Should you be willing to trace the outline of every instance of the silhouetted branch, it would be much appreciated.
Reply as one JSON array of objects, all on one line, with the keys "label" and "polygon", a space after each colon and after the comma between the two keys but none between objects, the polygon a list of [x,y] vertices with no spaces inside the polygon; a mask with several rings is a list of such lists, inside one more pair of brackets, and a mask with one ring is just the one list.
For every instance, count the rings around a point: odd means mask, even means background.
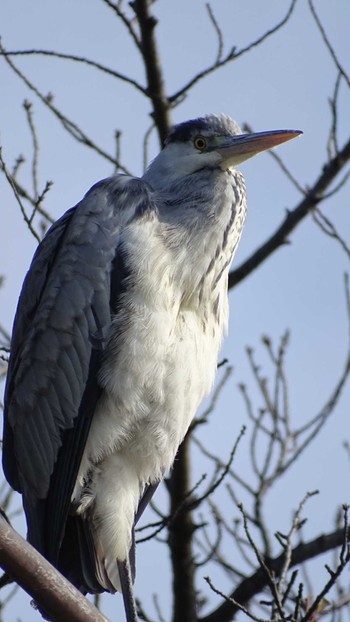
[{"label": "silhouetted branch", "polygon": [[68,119],[59,109],[54,106],[51,95],[44,96],[34,84],[20,71],[7,54],[6,50],[0,42],[0,51],[11,68],[26,85],[55,116],[60,122],[66,131],[79,142],[95,151],[114,165],[117,165],[119,169],[128,174],[128,170],[120,163],[116,163],[115,158],[113,157],[100,147],[75,123]]},{"label": "silhouetted branch", "polygon": [[144,135],[143,142],[143,170],[145,171],[149,163],[148,150],[148,145],[150,136],[152,132],[155,128],[155,124],[153,122],[148,129],[146,131]]},{"label": "silhouetted branch", "polygon": [[[298,545],[292,550],[291,557],[290,567],[294,567],[322,554],[326,552],[342,546],[344,541],[345,533],[345,529],[340,529],[333,532],[321,536],[313,540]],[[263,590],[267,585],[267,577],[264,568],[260,568],[255,572],[243,580],[231,593],[228,598],[238,602],[240,605],[244,605]],[[206,616],[199,618],[199,622],[231,622],[240,608],[232,601],[228,600],[218,606],[219,607]],[[276,577],[280,576],[285,560],[285,552],[274,559],[264,560],[270,572],[273,572]]]},{"label": "silhouetted branch", "polygon": [[291,182],[298,191],[305,196],[306,195],[308,194],[308,190],[303,188],[296,178],[294,176],[286,165],[283,160],[275,151],[271,150],[268,155],[273,158],[285,175]]},{"label": "silhouetted branch", "polygon": [[150,0],[135,0],[129,4],[135,12],[139,24],[141,35],[141,45],[142,55],[147,77],[147,95],[151,99],[153,108],[152,115],[155,125],[157,129],[161,146],[163,145],[171,126],[169,101],[165,93],[164,80],[154,31],[157,24],[156,17],[150,13]]},{"label": "silhouetted branch", "polygon": [[309,6],[312,14],[320,32],[323,40],[338,70],[346,81],[350,88],[350,79],[348,75],[343,68],[338,59],[334,49],[329,40],[324,28],[313,4],[312,0],[308,0]]},{"label": "silhouetted branch", "polygon": [[[16,178],[20,167],[25,161],[21,155],[16,161],[12,171],[10,174],[12,180],[12,184],[16,190],[18,195],[21,199],[25,199],[33,208],[32,216],[30,218],[31,221],[34,213],[38,212],[48,223],[52,224],[54,220],[46,210],[44,210],[41,204],[48,191],[52,185],[53,182],[49,181],[47,182],[43,191],[38,198],[32,197],[26,189],[20,184]],[[4,171],[0,161],[0,169]]]},{"label": "silhouetted branch", "polygon": [[[203,474],[196,483],[190,490],[187,490],[182,499],[181,503],[178,505],[173,513],[166,516],[161,515],[161,520],[151,523],[136,528],[136,533],[142,532],[151,528],[156,528],[153,532],[147,536],[136,540],[136,544],[146,542],[156,537],[164,529],[172,524],[180,513],[191,508],[191,500],[192,496],[206,478],[206,474]],[[170,477],[167,483],[170,488]],[[152,504],[152,509],[155,511],[155,509]],[[156,512],[159,516],[161,513]]]},{"label": "silhouetted branch", "polygon": [[[218,61],[218,56],[213,64],[199,72],[182,87],[172,95],[169,97],[169,101],[173,106],[180,99],[196,84],[201,80],[225,65],[243,55],[258,46],[284,26],[288,21],[291,16],[296,4],[296,0],[292,0],[285,17],[272,28],[268,30],[262,35],[252,42],[239,50],[234,47],[233,46],[225,57]],[[212,13],[209,12],[210,19],[213,23]]]},{"label": "silhouetted branch", "polygon": [[39,145],[37,133],[33,117],[32,106],[31,102],[25,99],[23,106],[25,110],[33,144],[32,174],[33,186],[33,193],[36,201],[39,195],[38,184],[38,161]]},{"label": "silhouetted branch", "polygon": [[194,419],[190,427],[191,432],[199,425],[207,423],[209,418],[211,414],[215,409],[218,400],[224,387],[231,376],[234,369],[230,366],[226,366],[224,370],[222,377],[218,381],[216,386],[213,392],[212,392],[209,404],[205,410],[198,416]]},{"label": "silhouetted branch", "polygon": [[231,603],[235,607],[240,611],[244,613],[247,617],[251,619],[255,622],[269,622],[271,620],[258,617],[253,614],[243,605],[239,603],[231,596],[226,595],[215,586],[209,577],[203,577],[208,584],[212,591],[218,595],[225,600],[225,602]]},{"label": "silhouetted branch", "polygon": [[317,204],[324,200],[324,194],[326,190],[332,183],[348,161],[350,160],[350,139],[340,152],[324,166],[321,173],[306,195],[295,209],[287,212],[287,215],[282,223],[267,241],[262,244],[252,255],[229,274],[229,288],[234,287],[252,272],[260,265],[274,252],[281,246],[287,243],[289,235]]},{"label": "silhouetted branch", "polygon": [[37,241],[40,242],[40,237],[32,225],[32,220],[27,214],[25,208],[17,191],[16,184],[14,183],[11,175],[7,168],[2,156],[2,149],[0,146],[0,164],[3,171],[13,191],[15,197],[18,203],[23,217],[25,221],[28,228]]},{"label": "silhouetted branch", "polygon": [[210,20],[212,23],[217,36],[218,42],[218,49],[216,59],[216,64],[221,62],[223,51],[223,34],[221,29],[216,19],[211,6],[209,3],[206,3],[206,6]]},{"label": "silhouetted branch", "polygon": [[[264,403],[256,415],[246,387],[242,384],[239,385],[245,404],[248,416],[254,424],[250,442],[250,450],[252,466],[257,480],[257,487],[254,492],[232,469],[229,475],[255,497],[255,513],[254,524],[263,525],[260,514],[260,506],[262,497],[276,480],[292,466],[298,458],[315,439],[333,412],[339,400],[350,374],[350,333],[348,337],[346,358],[341,373],[326,402],[316,415],[300,427],[294,429],[291,424],[289,413],[287,381],[284,370],[284,356],[288,333],[282,338],[277,357],[273,352],[271,343],[267,337],[263,337],[263,342],[269,353],[275,369],[275,376],[274,387],[270,389],[260,365],[255,361],[254,352],[252,348],[247,349],[251,369]],[[345,275],[345,300],[350,332],[350,296],[348,279]],[[265,538],[266,555],[269,549],[268,543]],[[264,440],[266,445],[261,445]]]},{"label": "silhouetted branch", "polygon": [[350,249],[347,243],[337,230],[335,226],[328,217],[327,218],[319,208],[313,208],[312,215],[315,222],[326,235],[333,239],[337,241],[350,260]]},{"label": "silhouetted branch", "polygon": [[328,153],[328,158],[331,159],[333,155],[338,153],[339,150],[338,145],[337,131],[338,125],[338,101],[340,86],[342,78],[342,74],[339,72],[336,79],[333,94],[329,101],[330,105],[331,113],[331,126],[328,139],[327,151]]},{"label": "silhouetted branch", "polygon": [[133,26],[132,19],[129,19],[127,15],[122,11],[121,6],[122,2],[111,2],[111,0],[102,0],[106,5],[114,11],[117,16],[122,22],[128,31],[137,49],[141,52],[141,43],[138,36],[135,31]]},{"label": "silhouetted branch", "polygon": [[[183,511],[179,512],[169,527],[169,543],[173,577],[173,590],[175,595],[172,622],[193,622],[196,618],[195,568],[192,549],[193,535],[195,528],[191,511],[185,507]],[[170,478],[168,486],[170,495],[171,512],[174,516],[177,509],[183,502],[184,497],[190,488],[190,437],[187,436],[180,447],[173,471]]]},{"label": "silhouetted branch", "polygon": [[285,551],[285,559],[280,572],[279,580],[277,583],[277,591],[282,604],[285,600],[285,585],[289,592],[290,588],[290,584],[287,585],[287,575],[291,565],[293,548],[292,545],[294,536],[304,522],[301,517],[301,513],[306,502],[309,498],[319,493],[316,489],[316,491],[308,492],[301,501],[298,508],[295,512],[290,530],[286,536],[280,533],[276,534],[276,536]]},{"label": "silhouetted branch", "polygon": [[190,509],[194,509],[199,506],[202,502],[214,493],[224,480],[229,472],[235,456],[238,445],[246,431],[246,427],[243,426],[240,433],[237,438],[231,451],[227,463],[223,466],[222,471],[215,479],[207,489],[202,496],[195,499],[187,505]]},{"label": "silhouetted branch", "polygon": [[319,609],[326,596],[330,590],[336,583],[337,580],[340,576],[350,560],[349,534],[348,531],[348,507],[343,505],[344,515],[344,521],[345,525],[344,530],[344,536],[339,557],[339,563],[334,571],[327,565],[325,566],[330,576],[329,580],[324,586],[313,602],[308,608],[305,614],[301,620],[301,622],[307,622],[310,620],[314,620],[314,615]]},{"label": "silhouetted branch", "polygon": [[110,76],[128,84],[136,89],[143,95],[147,96],[147,92],[144,86],[128,76],[90,59],[84,56],[84,57],[72,54],[64,53],[52,50],[38,49],[12,50],[6,50],[1,46],[0,51],[0,55],[4,56],[7,58],[17,56],[37,56],[52,57],[58,59],[68,60],[73,62],[87,65],[96,69]]}]

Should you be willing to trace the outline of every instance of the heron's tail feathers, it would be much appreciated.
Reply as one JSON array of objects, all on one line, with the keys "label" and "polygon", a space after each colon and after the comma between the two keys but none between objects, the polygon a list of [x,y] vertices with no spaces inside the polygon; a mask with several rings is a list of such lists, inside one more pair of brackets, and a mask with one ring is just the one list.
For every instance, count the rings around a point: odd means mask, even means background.
[{"label": "heron's tail feathers", "polygon": [[[112,593],[122,591],[117,559],[108,558],[103,552],[97,540],[89,519],[81,516],[68,516],[64,540],[62,545],[58,567],[61,572],[83,593],[101,593],[105,591]],[[133,535],[129,558],[129,565],[131,569],[131,578],[134,582],[135,572],[135,543]]]},{"label": "heron's tail feathers", "polygon": [[99,587],[98,592],[106,591],[112,593],[120,590],[120,584],[118,571],[117,560],[114,560],[114,569],[112,563],[106,564],[106,558],[98,546],[96,546],[96,539],[88,518],[78,518],[79,527],[79,544],[82,563],[82,569],[86,583],[90,585],[89,593],[96,582]]}]

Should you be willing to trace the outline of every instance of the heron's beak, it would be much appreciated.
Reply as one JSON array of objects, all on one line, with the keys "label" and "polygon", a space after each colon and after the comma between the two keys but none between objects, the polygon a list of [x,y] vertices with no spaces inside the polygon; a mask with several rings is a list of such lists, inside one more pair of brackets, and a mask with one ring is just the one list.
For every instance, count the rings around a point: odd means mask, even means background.
[{"label": "heron's beak", "polygon": [[272,148],[282,143],[290,140],[302,134],[302,131],[296,130],[276,130],[247,134],[236,135],[221,145],[216,147],[215,150],[222,158],[222,167],[228,167],[235,166],[259,153]]}]

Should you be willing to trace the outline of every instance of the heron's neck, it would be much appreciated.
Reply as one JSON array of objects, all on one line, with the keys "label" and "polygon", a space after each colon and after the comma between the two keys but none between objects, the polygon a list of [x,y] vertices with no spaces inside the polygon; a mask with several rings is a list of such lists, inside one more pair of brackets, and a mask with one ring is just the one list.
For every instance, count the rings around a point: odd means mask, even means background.
[{"label": "heron's neck", "polygon": [[[155,190],[161,190],[167,188],[172,184],[183,183],[185,179],[195,174],[200,175],[202,169],[199,169],[200,163],[198,159],[198,153],[188,152],[183,152],[182,146],[175,143],[162,150],[149,166],[143,176],[143,180],[148,182]],[[215,167],[222,160],[214,150],[213,151],[205,156],[205,165],[208,167]]]},{"label": "heron's neck", "polygon": [[169,249],[173,248],[176,270],[175,281],[181,283],[185,298],[183,302],[191,307],[200,307],[210,300],[215,303],[219,295],[226,295],[228,271],[243,228],[246,211],[246,199],[243,177],[236,171],[223,172],[206,170],[189,176],[181,182],[172,183],[167,190],[156,193],[160,208],[160,215],[165,231],[165,236]]}]

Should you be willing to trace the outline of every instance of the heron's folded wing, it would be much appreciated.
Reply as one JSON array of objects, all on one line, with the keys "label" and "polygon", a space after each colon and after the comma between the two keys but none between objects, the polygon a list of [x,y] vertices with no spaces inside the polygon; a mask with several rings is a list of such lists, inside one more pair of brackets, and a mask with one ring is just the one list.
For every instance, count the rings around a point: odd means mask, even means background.
[{"label": "heron's folded wing", "polygon": [[[53,521],[52,541],[55,547],[69,508],[70,498],[99,392],[97,375],[111,320],[111,309],[115,307],[125,273],[120,248],[120,231],[150,199],[149,187],[142,181],[122,176],[117,176],[96,184],[76,207],[66,213],[50,230],[38,248],[24,283],[16,315],[5,397],[3,465],[5,473],[12,486],[23,493],[29,523],[29,535],[38,518],[33,515],[33,504],[41,505],[45,523],[49,512]],[[33,540],[39,539],[39,534],[33,534]],[[38,548],[43,548],[43,543],[37,542]]]}]

